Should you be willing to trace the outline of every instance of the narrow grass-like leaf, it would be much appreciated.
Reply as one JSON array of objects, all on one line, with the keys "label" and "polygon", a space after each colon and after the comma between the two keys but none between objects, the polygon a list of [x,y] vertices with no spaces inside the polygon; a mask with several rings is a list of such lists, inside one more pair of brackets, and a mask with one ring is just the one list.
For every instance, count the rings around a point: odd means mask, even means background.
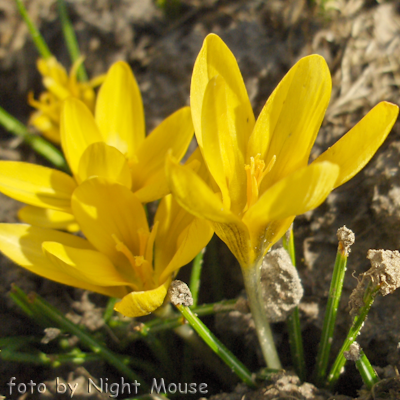
[{"label": "narrow grass-like leaf", "polygon": [[50,162],[56,167],[64,171],[68,172],[69,170],[68,166],[61,152],[55,147],[40,136],[34,135],[29,133],[25,125],[24,125],[0,106],[0,123],[6,130],[15,135],[23,138],[23,139],[31,148]]},{"label": "narrow grass-like leaf", "polygon": [[231,369],[240,379],[250,387],[255,387],[253,378],[249,370],[227,349],[190,309],[191,308],[180,305],[175,305],[178,309],[193,328],[205,342]]},{"label": "narrow grass-like leaf", "polygon": [[[81,55],[76,35],[71,22],[69,18],[67,8],[64,0],[57,0],[58,7],[58,11],[62,26],[63,33],[71,59],[73,63],[77,61],[81,56]],[[88,77],[85,68],[82,62],[77,72],[78,79],[81,81],[87,81]]]},{"label": "narrow grass-like leaf", "polygon": [[316,361],[315,378],[317,386],[322,386],[325,379],[326,375],[330,352],[339,304],[341,296],[347,263],[348,255],[348,247],[343,246],[343,242],[339,240],[339,243],[331,282],[328,301],[326,310],[322,332]]},{"label": "narrow grass-like leaf", "polygon": [[203,249],[195,258],[193,261],[192,265],[192,269],[190,279],[189,287],[192,294],[193,300],[193,307],[197,306],[198,300],[198,296],[200,285],[200,280],[205,249]]},{"label": "narrow grass-like leaf", "polygon": [[24,5],[22,0],[15,0],[19,11],[26,24],[31,35],[33,41],[40,55],[45,59],[51,58],[52,54],[47,45],[44,39],[30,18],[28,13]]}]

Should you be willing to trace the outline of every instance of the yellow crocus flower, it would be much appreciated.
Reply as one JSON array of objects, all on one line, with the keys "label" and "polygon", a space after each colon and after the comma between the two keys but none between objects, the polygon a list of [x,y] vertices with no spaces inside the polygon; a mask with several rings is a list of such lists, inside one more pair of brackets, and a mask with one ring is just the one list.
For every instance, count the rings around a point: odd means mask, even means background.
[{"label": "yellow crocus flower", "polygon": [[117,62],[109,70],[98,94],[94,115],[84,103],[73,97],[67,98],[64,102],[61,118],[61,144],[73,176],[47,167],[22,162],[0,161],[0,191],[13,198],[29,205],[20,211],[19,216],[25,222],[43,227],[76,231],[78,227],[71,211],[71,196],[78,185],[93,176],[103,177],[122,184],[134,193],[142,203],[153,201],[161,198],[169,192],[166,180],[164,165],[169,148],[179,161],[185,154],[194,132],[189,107],[183,107],[167,118],[146,137],[142,100],[138,86],[130,68],[125,62]]},{"label": "yellow crocus flower", "polygon": [[213,230],[208,222],[194,217],[182,209],[169,194],[160,203],[154,219],[153,229],[149,229],[144,208],[136,196],[125,186],[105,178],[91,177],[75,189],[72,196],[71,207],[85,238],[49,229],[20,224],[0,224],[0,250],[18,264],[39,275],[57,282],[123,299],[114,306],[117,311],[128,317],[136,317],[149,314],[162,305],[171,281],[181,267],[191,261],[200,250],[205,247],[213,234]]},{"label": "yellow crocus flower", "polygon": [[309,156],[329,102],[331,91],[331,78],[326,62],[321,56],[313,55],[303,58],[294,65],[282,80],[269,98],[256,121],[238,65],[232,53],[217,35],[212,34],[207,36],[195,63],[191,85],[191,109],[196,138],[211,177],[211,184],[206,182],[187,166],[182,166],[172,157],[168,157],[166,167],[168,180],[171,191],[178,203],[189,212],[210,221],[216,233],[227,245],[241,265],[245,286],[261,347],[268,367],[281,368],[264,308],[260,279],[260,265],[265,254],[286,232],[296,216],[320,205],[332,190],[347,181],[363,168],[386,138],[398,115],[398,106],[385,102],[378,104],[353,128],[334,145],[309,165]]},{"label": "yellow crocus flower", "polygon": [[190,212],[211,221],[217,234],[228,246],[238,260],[243,269],[258,265],[270,247],[279,240],[288,229],[296,216],[320,205],[331,191],[348,180],[363,168],[386,138],[398,115],[398,106],[383,101],[374,108],[352,129],[339,141],[308,166],[309,156],[329,102],[331,91],[331,77],[325,61],[321,56],[314,55],[303,58],[293,66],[271,95],[256,122],[237,62],[228,48],[216,34],[210,34],[205,40],[194,67],[191,85],[191,108],[196,138],[208,169],[216,184],[212,187],[203,182],[190,168],[180,165],[171,157],[167,163],[167,173],[171,191],[179,203]]},{"label": "yellow crocus flower", "polygon": [[67,98],[72,96],[84,102],[91,111],[94,111],[95,101],[95,93],[94,88],[102,83],[104,79],[103,75],[99,76],[88,82],[79,82],[77,79],[77,72],[79,67],[83,60],[82,58],[78,59],[72,67],[69,76],[63,66],[53,56],[48,59],[44,59],[40,58],[37,62],[37,67],[42,77],[43,84],[47,90],[40,94],[39,99],[35,100],[31,92],[28,96],[28,103],[37,110],[30,117],[29,124],[33,126],[48,139],[56,143],[60,143],[60,118],[62,107],[62,102]]}]

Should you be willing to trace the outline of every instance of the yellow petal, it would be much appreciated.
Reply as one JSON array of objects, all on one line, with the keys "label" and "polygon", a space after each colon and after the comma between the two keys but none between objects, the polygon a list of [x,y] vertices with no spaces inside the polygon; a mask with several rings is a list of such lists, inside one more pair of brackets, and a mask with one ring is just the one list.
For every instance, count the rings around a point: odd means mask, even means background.
[{"label": "yellow petal", "polygon": [[166,170],[169,187],[177,202],[186,210],[192,214],[200,218],[204,218],[212,221],[229,223],[240,221],[230,210],[225,208],[218,196],[213,192],[199,176],[188,167],[181,165],[169,155],[166,164]]},{"label": "yellow petal", "polygon": [[116,246],[116,239],[124,243],[134,255],[140,255],[140,246],[138,230],[149,231],[145,212],[141,203],[131,191],[124,186],[108,181],[103,178],[91,178],[80,185],[75,191],[72,197],[72,210],[85,236],[97,249],[108,256],[114,264],[120,266],[128,263],[122,253],[117,251]]},{"label": "yellow petal", "polygon": [[22,222],[39,227],[60,230],[65,230],[69,232],[78,232],[80,229],[73,215],[72,214],[54,210],[32,206],[26,206],[21,208],[18,212],[18,217]]},{"label": "yellow petal", "polygon": [[143,105],[141,95],[137,83],[129,66],[127,63],[120,61],[112,65],[108,72],[105,80],[99,91],[96,106],[95,114],[98,125],[104,140],[109,145],[115,147],[123,154],[132,157],[137,151],[145,136],[145,129]]},{"label": "yellow petal", "polygon": [[88,249],[82,249],[64,245],[56,242],[44,242],[42,248],[45,254],[54,264],[59,266],[61,270],[78,279],[88,282],[89,284],[103,286],[125,286],[129,284],[122,278],[108,258],[103,254],[94,250]]},{"label": "yellow petal", "polygon": [[165,174],[165,169],[160,170],[149,179],[143,187],[134,192],[135,196],[139,199],[141,203],[146,203],[154,201],[154,200],[162,198],[170,192],[167,182]]},{"label": "yellow petal", "polygon": [[259,117],[249,142],[248,153],[248,158],[260,154],[267,166],[275,154],[276,161],[271,171],[264,179],[261,184],[260,194],[276,182],[299,168],[307,165],[310,152],[315,140],[329,102],[331,91],[331,79],[328,67],[324,59],[316,54],[303,58],[295,64],[281,81],[268,100]]},{"label": "yellow petal", "polygon": [[238,141],[246,143],[251,133],[254,126],[254,115],[240,71],[234,56],[222,40],[216,34],[210,34],[205,39],[201,50],[196,60],[194,67],[191,84],[191,103],[193,122],[198,143],[200,147],[203,147],[203,136],[201,123],[203,102],[206,89],[208,83],[214,76],[218,75],[222,77],[228,86],[228,91],[234,95],[231,101],[236,104],[235,109],[237,116],[238,133],[242,137]]},{"label": "yellow petal", "polygon": [[19,201],[32,205],[40,207],[50,208],[61,211],[70,212],[70,201],[72,193],[76,185],[74,180],[68,175],[57,170],[37,165],[22,162],[4,161],[0,161],[0,191],[5,194]]},{"label": "yellow petal", "polygon": [[292,224],[296,216],[292,216],[290,217],[273,221],[269,224],[267,229],[265,233],[265,238],[267,239],[268,245],[265,249],[264,253],[262,256],[263,258],[271,246],[277,242],[288,230]]},{"label": "yellow petal", "polygon": [[[164,183],[164,187],[167,188],[164,169],[167,152],[171,149],[173,156],[179,160],[184,156],[192,139],[194,131],[191,118],[190,107],[184,107],[174,113],[164,120],[151,134],[147,136],[137,152],[137,162],[132,163],[132,169],[133,191],[136,192],[151,182],[154,183],[155,176],[160,184]],[[153,201],[168,193],[166,192],[159,197],[149,199],[146,201]]]},{"label": "yellow petal", "polygon": [[105,294],[109,296],[117,296],[121,295],[121,288],[106,288],[89,284],[83,280],[67,274],[49,260],[44,254],[42,250],[42,243],[48,241],[56,241],[68,246],[84,249],[92,249],[92,247],[85,239],[69,234],[48,229],[21,224],[0,224],[0,251],[16,263],[21,266],[41,276],[54,281],[68,285]]},{"label": "yellow petal", "polygon": [[119,150],[102,142],[90,144],[83,154],[79,162],[78,173],[79,182],[83,182],[85,180],[95,176],[106,178],[111,181],[118,183],[131,189],[132,180],[129,166],[126,159]]},{"label": "yellow petal", "polygon": [[213,222],[212,226],[217,236],[226,244],[241,266],[243,268],[253,265],[258,253],[257,249],[253,249],[252,245],[249,230],[243,222],[239,221],[241,223],[221,223]]},{"label": "yellow petal", "polygon": [[160,286],[154,289],[146,291],[131,292],[123,298],[121,302],[116,303],[114,309],[122,314],[127,317],[138,317],[142,316],[147,315],[154,311],[162,305],[167,294],[168,288],[170,284],[170,279]]},{"label": "yellow petal", "polygon": [[312,164],[324,161],[329,161],[340,165],[340,173],[334,186],[337,187],[348,181],[366,165],[386,138],[395,122],[397,118],[399,110],[398,106],[387,102],[381,102],[376,106],[355,126],[344,136],[331,147],[317,158]]},{"label": "yellow petal", "polygon": [[209,242],[213,234],[213,230],[209,222],[195,217],[181,208],[171,195],[164,197],[158,207],[154,220],[159,222],[156,238],[154,260],[155,275],[159,277],[160,281],[164,281],[170,275],[178,269],[191,261]]},{"label": "yellow petal", "polygon": [[270,222],[305,213],[305,212],[317,207],[324,201],[333,188],[339,172],[339,168],[337,165],[327,162],[315,164],[302,168],[281,180],[267,190],[259,199],[248,211],[244,216],[243,221],[248,227],[253,237],[264,235],[265,230]]},{"label": "yellow petal", "polygon": [[238,214],[242,211],[246,204],[246,192],[242,187],[246,187],[245,158],[245,154],[247,142],[243,142],[243,138],[240,133],[241,128],[238,122],[237,110],[232,98],[234,97],[227,87],[224,80],[220,76],[216,76],[210,80],[205,92],[202,113],[202,137],[203,141],[202,154],[210,172],[221,190],[224,204],[231,209],[234,213]]},{"label": "yellow petal", "polygon": [[60,127],[62,148],[72,172],[77,175],[81,156],[90,144],[103,141],[92,114],[85,104],[78,100],[72,97],[71,97],[64,101],[62,110]]}]

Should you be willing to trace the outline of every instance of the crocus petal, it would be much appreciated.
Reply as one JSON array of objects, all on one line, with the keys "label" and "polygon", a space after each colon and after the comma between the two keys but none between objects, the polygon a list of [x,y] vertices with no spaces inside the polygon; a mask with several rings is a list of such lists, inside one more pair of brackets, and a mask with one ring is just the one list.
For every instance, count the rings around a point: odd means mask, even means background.
[{"label": "crocus petal", "polygon": [[257,251],[252,247],[251,242],[250,234],[248,229],[244,223],[240,220],[240,224],[236,223],[221,223],[213,222],[212,226],[216,234],[228,247],[234,256],[235,256],[242,268],[244,268],[254,264],[254,261],[257,257]]},{"label": "crocus petal", "polygon": [[42,250],[42,246],[43,242],[54,240],[65,245],[83,249],[93,249],[89,242],[84,239],[73,235],[44,228],[34,227],[23,224],[0,224],[0,251],[16,263],[21,266],[39,275],[51,280],[68,285],[104,294],[110,296],[117,297],[121,295],[121,288],[106,288],[90,284],[83,280],[67,274],[49,260],[44,254]]},{"label": "crocus petal", "polygon": [[128,284],[119,274],[109,259],[103,254],[94,250],[88,249],[82,249],[64,245],[56,242],[44,242],[42,248],[45,254],[53,263],[57,265],[68,274],[82,280],[94,285],[105,286],[126,286]]},{"label": "crocus petal", "polygon": [[313,164],[324,161],[328,161],[340,165],[340,172],[334,187],[336,188],[349,180],[363,168],[369,161],[386,138],[395,122],[397,118],[399,110],[398,106],[387,102],[381,102],[376,106],[356,125],[344,136],[331,147],[316,159]]},{"label": "crocus petal", "polygon": [[210,34],[205,39],[201,50],[196,60],[194,67],[191,84],[191,100],[192,116],[197,140],[200,147],[203,147],[202,128],[201,124],[203,101],[206,88],[210,79],[217,75],[221,76],[228,86],[232,102],[235,102],[235,110],[237,118],[238,130],[238,134],[242,135],[239,142],[247,143],[248,138],[254,126],[254,114],[247,93],[242,76],[235,58],[233,54],[221,39],[216,34]]},{"label": "crocus petal", "polygon": [[339,173],[339,167],[335,164],[324,162],[311,165],[298,170],[278,182],[267,190],[252,207],[248,210],[243,219],[244,223],[249,227],[249,231],[254,233],[254,237],[262,235],[268,224],[272,221],[281,219],[305,213],[321,204],[332,190]]},{"label": "crocus petal", "polygon": [[62,148],[72,172],[77,175],[80,158],[88,146],[93,143],[103,141],[92,114],[85,104],[78,100],[72,97],[70,97],[64,101],[61,117],[60,128]]},{"label": "crocus petal", "polygon": [[165,170],[160,170],[149,179],[143,187],[134,192],[135,196],[139,199],[141,203],[147,203],[163,197],[169,193],[169,189],[165,174]]},{"label": "crocus petal", "polygon": [[[154,176],[160,183],[166,180],[165,175],[165,161],[167,153],[171,148],[173,156],[179,160],[184,156],[193,136],[194,130],[191,118],[190,107],[184,107],[174,113],[167,118],[149,135],[145,139],[137,152],[137,162],[132,162],[131,166],[132,170],[133,191],[135,192],[146,186],[150,182],[154,183]],[[153,201],[168,194],[168,189],[165,181],[164,186],[167,190],[159,197],[149,199],[146,201]]]},{"label": "crocus petal", "polygon": [[108,72],[105,80],[99,91],[97,99],[95,112],[96,120],[104,140],[109,145],[117,148],[122,154],[126,155],[130,158],[136,153],[145,136],[145,129],[143,105],[140,92],[136,81],[128,64],[121,61],[112,65]]},{"label": "crocus petal", "polygon": [[121,241],[135,255],[139,255],[139,242],[138,230],[142,230],[145,233],[149,231],[145,212],[142,205],[133,193],[124,186],[108,181],[103,178],[91,178],[80,185],[73,194],[71,203],[73,212],[80,226],[82,231],[89,241],[100,251],[108,256],[115,265],[126,265],[127,261],[121,252],[118,252],[116,248],[117,240]]},{"label": "crocus petal", "polygon": [[50,209],[36,207],[34,206],[26,206],[21,208],[18,212],[18,217],[21,221],[31,225],[46,228],[60,230],[65,230],[69,232],[77,232],[80,230],[79,226],[76,221],[74,216],[72,214]]},{"label": "crocus petal", "polygon": [[155,275],[159,277],[160,281],[163,281],[176,270],[190,262],[209,242],[213,234],[213,230],[210,223],[202,219],[197,218],[182,209],[173,197],[170,195],[163,198],[158,207],[154,220],[158,222],[158,228],[155,243],[154,265],[155,271]]},{"label": "crocus petal", "polygon": [[238,218],[226,208],[218,197],[195,172],[188,167],[181,165],[169,155],[166,164],[166,170],[168,183],[172,193],[179,204],[186,210],[192,214],[200,218],[204,218],[213,221],[225,223],[240,222]]},{"label": "crocus petal", "polygon": [[122,314],[127,317],[138,317],[142,316],[147,315],[154,311],[162,305],[167,294],[168,288],[170,284],[170,279],[160,286],[154,289],[146,291],[131,292],[127,295],[119,302],[115,304],[114,309]]},{"label": "crocus petal", "polygon": [[102,142],[90,144],[83,154],[80,160],[78,170],[78,175],[77,177],[80,183],[91,177],[102,177],[125,186],[129,189],[131,189],[132,180],[129,166],[126,159],[119,150]]},{"label": "crocus petal", "polygon": [[325,60],[320,55],[313,55],[303,58],[292,67],[276,88],[268,100],[259,117],[249,142],[248,153],[248,158],[260,154],[267,165],[275,155],[276,161],[271,171],[264,179],[261,184],[260,194],[274,183],[301,167],[307,165],[310,152],[315,140],[329,102],[332,84],[329,70]]},{"label": "crocus petal", "polygon": [[76,186],[75,181],[68,175],[60,171],[37,165],[22,162],[4,161],[0,161],[0,191],[5,194],[21,202],[40,207],[50,208],[62,211],[70,212],[70,201],[72,193]]},{"label": "crocus petal", "polygon": [[246,191],[243,190],[246,184],[246,176],[244,164],[244,160],[247,142],[243,142],[243,138],[240,134],[241,127],[237,120],[235,101],[234,96],[230,93],[224,80],[220,76],[216,76],[209,81],[205,91],[202,112],[202,136],[203,142],[202,153],[209,170],[222,192],[224,204],[237,214],[241,212],[246,204]]}]

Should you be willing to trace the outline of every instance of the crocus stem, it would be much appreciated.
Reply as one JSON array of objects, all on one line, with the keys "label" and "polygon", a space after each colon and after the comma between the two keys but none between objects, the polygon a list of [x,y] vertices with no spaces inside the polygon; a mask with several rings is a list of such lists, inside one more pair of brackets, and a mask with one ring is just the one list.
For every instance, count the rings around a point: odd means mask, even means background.
[{"label": "crocus stem", "polygon": [[[63,33],[72,62],[76,62],[81,56],[81,55],[76,35],[71,22],[69,18],[67,8],[64,0],[57,0],[59,16],[61,21]],[[81,81],[88,81],[88,76],[82,63],[77,72],[78,79]]]},{"label": "crocus stem", "polygon": [[273,336],[267,316],[264,309],[264,305],[261,290],[260,265],[256,263],[256,265],[242,269],[245,287],[252,315],[255,325],[262,352],[267,366],[268,368],[281,369],[281,363],[274,343]]},{"label": "crocus stem", "polygon": [[374,385],[379,382],[379,378],[376,373],[367,357],[362,349],[360,351],[360,358],[354,363],[356,363],[356,367],[360,374],[362,378],[364,383],[368,389],[369,390],[371,390]]},{"label": "crocus stem", "polygon": [[189,307],[186,307],[180,304],[175,305],[192,327],[215,353],[223,360],[240,379],[250,387],[255,387],[254,381],[249,370],[226,348],[212,333],[202,322],[199,318],[193,314]]},{"label": "crocus stem", "polygon": [[198,296],[200,285],[200,279],[203,261],[203,257],[205,252],[205,248],[197,255],[193,261],[192,266],[192,271],[191,273],[189,286],[192,294],[193,300],[193,307],[197,306],[198,300]]},{"label": "crocus stem", "polygon": [[[287,325],[293,365],[297,374],[301,381],[305,381],[306,377],[306,370],[304,357],[304,353],[301,329],[299,313],[297,305],[287,320]],[[293,231],[292,227],[288,230],[288,234],[283,237],[283,246],[287,251],[291,259],[293,266],[296,267],[295,255],[294,238]]]},{"label": "crocus stem", "polygon": [[30,18],[28,13],[24,5],[22,0],[15,0],[19,11],[26,24],[31,35],[33,41],[41,57],[45,59],[49,59],[52,55],[52,54],[42,36]]},{"label": "crocus stem", "polygon": [[327,368],[328,364],[331,346],[339,304],[342,292],[343,285],[347,263],[348,255],[348,248],[343,245],[343,241],[339,240],[339,244],[336,257],[331,283],[330,288],[329,295],[320,342],[316,362],[315,378],[317,386],[321,387],[326,377]]},{"label": "crocus stem", "polygon": [[353,323],[334,363],[331,369],[327,378],[327,382],[328,386],[332,389],[336,383],[340,375],[341,371],[345,364],[347,360],[344,356],[344,352],[349,350],[350,345],[355,341],[364,323],[368,313],[374,301],[374,299],[379,289],[377,286],[369,284],[365,292],[365,295],[363,300],[364,304],[359,310],[357,315],[354,319]]},{"label": "crocus stem", "polygon": [[64,158],[61,152],[51,144],[44,139],[42,137],[30,134],[25,126],[21,122],[11,115],[0,106],[0,123],[6,130],[15,135],[23,138],[23,139],[32,149],[45,158],[55,166],[60,169],[68,172],[68,167]]}]

